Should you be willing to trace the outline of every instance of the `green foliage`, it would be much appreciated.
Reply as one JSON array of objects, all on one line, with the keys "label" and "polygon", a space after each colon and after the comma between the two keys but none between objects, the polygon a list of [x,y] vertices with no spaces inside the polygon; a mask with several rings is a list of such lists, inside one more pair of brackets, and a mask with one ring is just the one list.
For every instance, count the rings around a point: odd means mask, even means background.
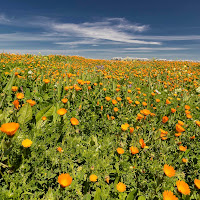
[{"label": "green foliage", "polygon": [[[0,65],[2,76],[0,80],[0,125],[11,122],[18,122],[20,126],[16,133],[11,137],[4,132],[0,133],[0,200],[19,199],[63,200],[67,199],[96,200],[154,200],[163,199],[163,191],[169,190],[180,199],[199,200],[199,190],[194,184],[194,179],[200,179],[200,163],[199,136],[200,128],[197,122],[200,116],[198,87],[199,88],[199,63],[173,62],[161,62],[155,61],[145,62],[93,60],[70,56],[48,56],[16,55],[2,54]],[[190,195],[182,195],[177,189],[176,180],[184,180],[189,186],[191,191]],[[72,179],[72,183],[63,189],[58,180],[58,175],[68,172]],[[165,164],[172,166],[176,171],[175,176],[167,177],[163,170]],[[177,120],[183,121],[185,131],[179,136],[175,137]],[[19,106],[15,107],[13,103],[18,92],[24,93],[24,98],[19,100]],[[116,187],[120,181],[126,186],[125,192],[119,192]],[[31,147],[25,147],[21,144],[26,138],[32,141]],[[185,105],[189,105],[192,119],[186,115]],[[56,112],[61,108],[67,109],[67,113],[61,116]],[[130,150],[131,146],[137,147],[139,152],[133,155]],[[90,180],[90,174],[94,174],[98,177],[96,183]],[[79,121],[78,125],[72,126],[70,119],[75,118]],[[187,146],[187,150],[183,152],[179,150],[179,145]],[[121,125],[126,123],[130,126],[122,132]],[[161,130],[167,131],[166,138],[161,137]],[[36,104],[31,106],[26,100],[34,100]],[[120,146],[125,152],[121,154],[116,151]],[[168,116],[168,121],[164,124],[161,118]],[[12,92],[12,86],[18,86],[17,92]],[[144,115],[144,109],[150,110],[150,114]],[[143,139],[146,146],[142,147],[140,139]],[[142,120],[137,119],[139,113],[143,115]],[[68,99],[67,103],[62,102],[63,97]],[[44,79],[48,79],[51,83],[44,83]],[[106,101],[105,97],[111,97],[110,101]],[[176,109],[175,113],[170,112],[172,108]],[[166,104],[167,98],[172,103]],[[135,128],[131,134],[130,127]],[[111,101],[117,100],[116,105]],[[182,162],[183,157],[188,161]],[[118,111],[113,111],[116,106]],[[121,100],[116,99],[121,96]],[[135,101],[139,101],[138,106]]]}]

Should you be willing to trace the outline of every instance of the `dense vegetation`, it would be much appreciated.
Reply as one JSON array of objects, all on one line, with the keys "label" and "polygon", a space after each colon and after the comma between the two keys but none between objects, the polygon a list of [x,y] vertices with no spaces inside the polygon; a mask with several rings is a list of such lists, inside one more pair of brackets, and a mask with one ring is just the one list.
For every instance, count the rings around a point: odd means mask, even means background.
[{"label": "dense vegetation", "polygon": [[200,199],[199,191],[200,185],[200,150],[199,146],[200,126],[200,85],[199,81],[200,71],[200,64],[188,62],[148,61],[117,61],[95,60],[74,56],[58,56],[54,55],[44,56],[0,54],[0,68],[1,74],[0,83],[0,124],[0,199],[46,199],[50,200],[65,199],[103,200],[116,199],[126,199],[151,200],[162,199],[166,200],[187,199],[195,200]]}]

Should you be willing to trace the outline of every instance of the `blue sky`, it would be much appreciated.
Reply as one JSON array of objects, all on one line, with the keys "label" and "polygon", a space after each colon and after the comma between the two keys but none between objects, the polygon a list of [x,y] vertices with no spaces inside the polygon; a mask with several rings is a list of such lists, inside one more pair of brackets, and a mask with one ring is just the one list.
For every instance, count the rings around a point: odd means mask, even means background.
[{"label": "blue sky", "polygon": [[59,0],[55,1],[37,0],[32,1],[18,0],[1,1],[0,14],[0,52],[25,53],[59,54],[70,55],[78,55],[90,58],[100,58],[109,59],[113,57],[138,57],[176,59],[187,59],[200,60],[200,0],[187,1],[171,0],[164,1],[160,0],[142,0],[138,1],[130,0],[125,0],[121,1],[117,0],[103,0],[99,1],[93,0],[83,0],[63,1]]}]

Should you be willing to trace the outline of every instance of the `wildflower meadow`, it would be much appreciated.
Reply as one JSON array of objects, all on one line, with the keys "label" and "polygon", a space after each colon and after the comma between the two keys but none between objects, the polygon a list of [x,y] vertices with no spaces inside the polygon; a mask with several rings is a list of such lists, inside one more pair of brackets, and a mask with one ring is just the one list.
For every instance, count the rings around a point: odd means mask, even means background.
[{"label": "wildflower meadow", "polygon": [[67,56],[51,55],[47,56],[23,54],[13,54],[1,53],[0,58],[0,127],[0,200],[20,199],[29,200],[35,199],[50,200],[116,200],[179,200],[200,200],[200,195],[200,94],[200,63],[176,61],[123,61],[86,59],[78,56]]}]

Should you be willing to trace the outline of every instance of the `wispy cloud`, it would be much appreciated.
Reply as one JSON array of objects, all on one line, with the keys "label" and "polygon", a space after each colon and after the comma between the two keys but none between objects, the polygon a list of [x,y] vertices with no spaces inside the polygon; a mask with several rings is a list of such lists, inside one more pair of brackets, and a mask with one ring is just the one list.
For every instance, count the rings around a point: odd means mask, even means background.
[{"label": "wispy cloud", "polygon": [[0,15],[0,24],[7,24],[11,23],[11,20],[10,19],[5,16],[7,15],[1,14]]},{"label": "wispy cloud", "polygon": [[200,40],[200,35],[177,35],[175,36],[171,35],[173,36],[165,35],[160,36],[158,35],[153,35],[149,36],[143,35],[134,35],[133,38],[138,39],[148,40],[161,41],[178,41],[185,40],[185,41],[189,40],[187,41],[192,40]]},{"label": "wispy cloud", "polygon": [[170,47],[163,47],[159,48],[155,47],[155,48],[144,47],[140,47],[138,48],[124,48],[124,50],[130,50],[131,51],[136,50],[140,51],[141,49],[141,51],[145,50],[156,51],[172,51],[183,50],[187,50],[191,48],[184,48]]},{"label": "wispy cloud", "polygon": [[[113,41],[132,44],[143,44],[158,45],[162,44],[159,42],[149,41],[139,40],[133,39],[133,34],[136,32],[142,32],[146,30],[150,26],[144,25],[140,26],[142,25],[131,24],[126,20],[122,18],[114,18],[109,19],[109,18],[103,21],[95,22],[88,22],[76,24],[72,23],[52,23],[51,28],[56,32],[64,34],[73,35],[77,37],[89,38],[105,40]],[[132,31],[132,33],[128,33],[127,30]]]}]

